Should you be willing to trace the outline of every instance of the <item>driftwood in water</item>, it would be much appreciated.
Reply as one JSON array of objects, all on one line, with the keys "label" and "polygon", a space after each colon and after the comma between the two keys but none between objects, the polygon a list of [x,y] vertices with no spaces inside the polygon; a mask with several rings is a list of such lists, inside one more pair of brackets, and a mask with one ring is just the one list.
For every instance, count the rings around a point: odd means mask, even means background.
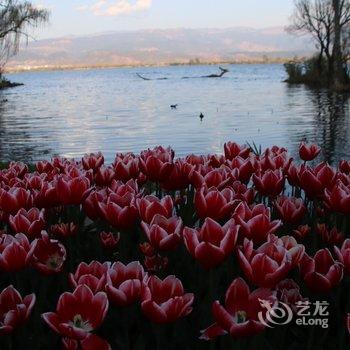
[{"label": "driftwood in water", "polygon": [[136,73],[137,76],[143,80],[149,81],[150,80],[152,79],[146,78],[142,76],[138,73]]},{"label": "driftwood in water", "polygon": [[[219,67],[220,71],[221,72],[217,74],[213,74],[202,76],[186,77],[182,77],[182,79],[201,78],[220,78],[225,74],[229,72],[229,70],[221,67]],[[152,79],[145,77],[138,73],[136,73],[137,76],[143,80],[147,81],[154,80],[166,80],[169,78],[164,77]]]},{"label": "driftwood in water", "polygon": [[169,79],[165,77],[152,79],[144,77],[140,74],[138,73],[136,73],[137,76],[143,80],[147,81],[154,80],[166,80]]},{"label": "driftwood in water", "polygon": [[221,67],[219,67],[219,68],[221,72],[218,74],[213,74],[205,76],[201,76],[204,78],[219,78],[223,76],[225,74],[229,72],[229,70]]},{"label": "driftwood in water", "polygon": [[199,78],[220,78],[225,74],[229,72],[229,70],[221,67],[219,67],[219,68],[221,72],[217,74],[213,74],[202,76],[187,77],[183,77],[182,79],[186,79]]}]

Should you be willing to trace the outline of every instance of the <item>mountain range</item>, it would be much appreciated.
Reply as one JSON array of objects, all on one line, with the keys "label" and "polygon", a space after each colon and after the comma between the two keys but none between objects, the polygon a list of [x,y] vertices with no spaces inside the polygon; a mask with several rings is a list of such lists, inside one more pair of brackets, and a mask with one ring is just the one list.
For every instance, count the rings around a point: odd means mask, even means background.
[{"label": "mountain range", "polygon": [[30,42],[20,50],[20,53],[8,62],[7,69],[12,70],[96,67],[181,64],[194,63],[248,62],[284,61],[295,56],[309,56],[313,51],[313,46],[309,38],[291,35],[281,27],[259,29],[236,27],[225,29],[163,29],[109,32],[86,36],[72,36],[34,41]]}]

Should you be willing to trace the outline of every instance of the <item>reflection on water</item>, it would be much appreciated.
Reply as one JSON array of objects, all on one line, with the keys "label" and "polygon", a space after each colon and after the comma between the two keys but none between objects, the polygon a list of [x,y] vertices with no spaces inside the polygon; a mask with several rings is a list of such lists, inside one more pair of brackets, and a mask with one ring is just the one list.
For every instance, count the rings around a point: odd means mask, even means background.
[{"label": "reflection on water", "polygon": [[[348,159],[350,155],[350,125],[349,96],[344,94],[340,94],[325,90],[318,90],[308,89],[304,87],[289,87],[288,95],[291,100],[298,94],[304,94],[303,100],[308,102],[308,105],[304,107],[308,110],[307,114],[310,114],[311,119],[306,123],[302,116],[296,120],[291,119],[289,127],[291,131],[289,136],[290,142],[293,146],[292,153],[296,154],[298,150],[298,144],[301,138],[307,140],[311,138],[317,142],[322,147],[323,155],[323,159],[330,163],[334,163],[340,159]],[[300,127],[299,132],[294,132],[297,127]]]},{"label": "reflection on water", "polygon": [[[216,68],[211,66],[122,69],[27,73],[13,74],[10,79],[23,82],[24,86],[0,92],[0,160],[12,159],[30,161],[49,157],[54,154],[77,158],[87,152],[103,151],[108,161],[112,160],[116,152],[138,151],[158,144],[171,145],[179,156],[191,152],[198,153],[221,152],[224,141],[233,140],[241,143],[253,141],[265,147],[275,144],[286,146],[295,156],[300,140],[316,141],[324,149],[324,158],[331,163],[343,158],[350,158],[350,101],[346,96],[325,91],[314,91],[301,86],[291,87],[283,83],[284,75],[283,67],[279,65],[234,65],[229,67],[230,73],[219,79],[180,79],[184,76],[199,76],[214,72]],[[136,76],[137,72],[149,77],[167,77],[167,80],[143,81]],[[180,104],[177,110],[170,109],[170,104]],[[201,111],[205,116],[202,123],[199,118]]]},{"label": "reflection on water", "polygon": [[320,127],[318,131],[320,134],[319,139],[322,140],[322,145],[324,149],[324,156],[327,161],[331,162],[338,154],[344,155],[342,158],[349,157],[350,124],[349,113],[349,101],[347,96],[326,92],[322,93],[317,93],[313,94],[312,99],[314,102],[317,109],[317,122]]}]

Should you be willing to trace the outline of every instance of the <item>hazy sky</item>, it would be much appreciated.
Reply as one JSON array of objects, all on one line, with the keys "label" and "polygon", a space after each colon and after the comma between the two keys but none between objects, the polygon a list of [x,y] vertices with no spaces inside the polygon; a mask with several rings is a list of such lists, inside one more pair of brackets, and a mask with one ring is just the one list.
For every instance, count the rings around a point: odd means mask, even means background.
[{"label": "hazy sky", "polygon": [[39,31],[36,37],[41,38],[71,35],[82,35],[107,31],[126,30],[133,30],[147,28],[172,28],[176,27],[199,28],[220,28],[238,26],[265,27],[286,25],[293,8],[293,0],[32,0],[39,6],[48,7],[51,11],[51,22],[49,26]]}]

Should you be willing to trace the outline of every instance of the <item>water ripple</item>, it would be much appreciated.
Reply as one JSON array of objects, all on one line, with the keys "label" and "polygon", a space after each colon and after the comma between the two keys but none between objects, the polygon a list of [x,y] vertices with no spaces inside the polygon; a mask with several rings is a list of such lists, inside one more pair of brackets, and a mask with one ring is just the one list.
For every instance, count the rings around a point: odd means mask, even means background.
[{"label": "water ripple", "polygon": [[[49,157],[55,154],[72,157],[79,157],[87,152],[103,151],[108,161],[112,160],[116,152],[137,151],[160,144],[172,146],[180,157],[191,152],[198,153],[221,152],[224,141],[233,140],[241,143],[253,141],[266,147],[276,144],[288,147],[292,154],[296,154],[299,142],[304,139],[315,141],[323,147],[325,159],[332,163],[342,158],[350,158],[350,106],[348,97],[324,91],[312,91],[302,86],[290,87],[283,83],[284,75],[283,67],[279,65],[231,65],[229,74],[220,79],[181,79],[182,76],[200,76],[216,70],[213,66],[91,70],[86,71],[38,72],[19,73],[8,77],[13,80],[23,82],[24,86],[0,92],[0,110],[0,160],[13,159],[31,161]],[[136,77],[136,71],[148,77],[168,77],[168,80],[144,81]],[[169,106],[175,103],[179,104],[178,110],[171,110]],[[201,111],[206,116],[201,123],[199,118]]]}]

